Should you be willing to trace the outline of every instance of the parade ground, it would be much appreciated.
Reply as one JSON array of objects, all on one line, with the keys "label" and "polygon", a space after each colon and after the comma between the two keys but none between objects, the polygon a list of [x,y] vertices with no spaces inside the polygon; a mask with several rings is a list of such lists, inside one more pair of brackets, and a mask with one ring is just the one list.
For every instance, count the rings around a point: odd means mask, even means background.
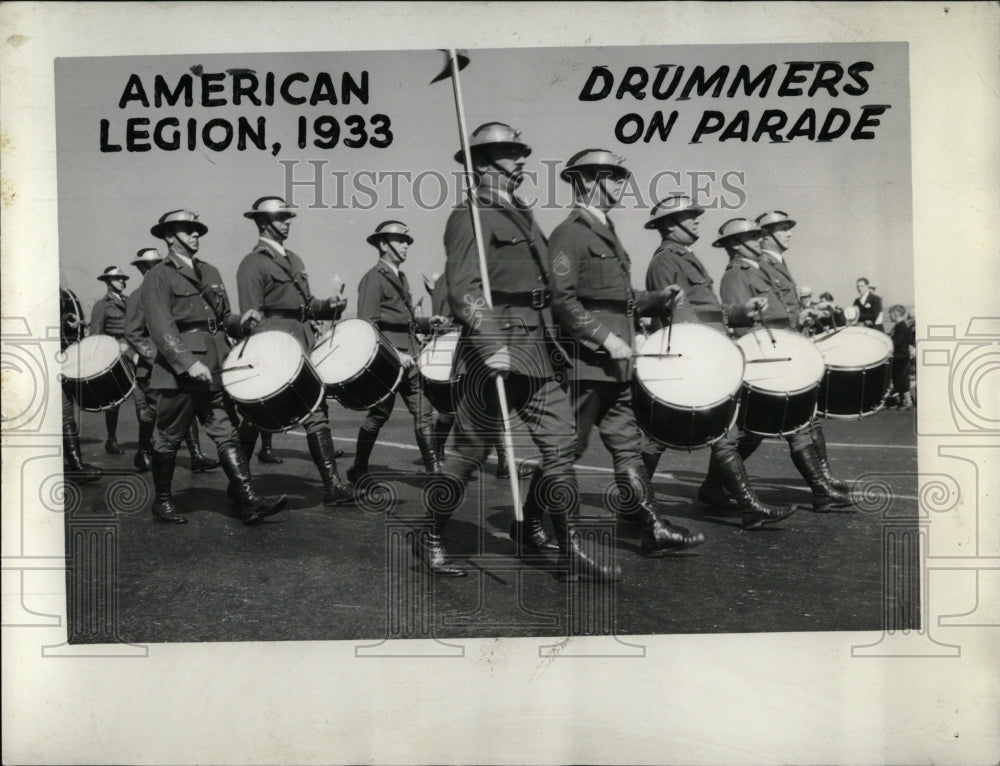
[{"label": "parade ground", "polygon": [[[87,553],[75,548],[73,529],[98,519],[111,531],[118,557],[114,565],[69,567],[71,641],[107,642],[110,634],[127,643],[269,640],[351,640],[413,637],[562,636],[572,633],[659,634],[721,632],[878,630],[889,620],[898,627],[918,625],[919,596],[915,588],[903,593],[892,582],[919,580],[892,568],[917,566],[917,561],[884,555],[886,525],[917,524],[917,458],[913,411],[886,410],[860,421],[823,421],[835,474],[857,481],[858,513],[812,513],[807,489],[795,470],[784,441],[767,441],[747,464],[764,501],[802,503],[799,513],[761,531],[743,531],[737,517],[722,515],[695,500],[709,452],[666,452],[654,481],[665,516],[705,535],[706,543],[693,550],[652,560],[640,555],[638,527],[613,519],[604,500],[612,479],[609,456],[596,438],[578,465],[584,515],[623,570],[614,585],[587,585],[592,605],[583,618],[573,610],[579,596],[550,554],[520,560],[507,533],[513,515],[508,482],[497,479],[492,455],[445,533],[449,553],[470,575],[462,578],[429,577],[413,557],[408,544],[421,517],[423,476],[408,414],[399,406],[384,430],[371,460],[377,488],[363,505],[323,508],[322,487],[300,430],[276,435],[273,443],[284,464],[263,466],[254,456],[251,465],[260,491],[289,496],[286,509],[255,527],[243,527],[226,498],[226,478],[220,469],[192,475],[182,446],[174,479],[175,495],[190,520],[186,525],[159,525],[150,516],[151,477],[132,472],[136,426],[130,401],[124,404],[119,433],[126,455],[106,455],[102,414],[81,413],[84,459],[109,472],[101,482],[82,486],[76,507],[67,514],[67,556],[78,559]],[[331,419],[342,473],[350,463],[361,415],[332,404]],[[109,608],[79,594],[111,592],[111,621],[95,631],[95,611]],[[214,456],[214,445],[202,434],[203,450]],[[532,459],[534,451],[522,447],[517,459]]]}]

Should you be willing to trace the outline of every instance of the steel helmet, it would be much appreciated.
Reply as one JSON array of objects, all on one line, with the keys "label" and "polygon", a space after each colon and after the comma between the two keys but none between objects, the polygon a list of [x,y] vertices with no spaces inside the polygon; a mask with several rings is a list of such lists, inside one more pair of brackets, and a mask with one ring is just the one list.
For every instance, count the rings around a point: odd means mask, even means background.
[{"label": "steel helmet", "polygon": [[163,257],[156,248],[143,248],[138,251],[135,259],[131,261],[132,265],[137,266],[143,264],[147,264],[151,266],[163,260]]},{"label": "steel helmet", "polygon": [[776,210],[761,214],[756,220],[757,224],[763,229],[768,230],[782,226],[789,229],[795,226],[797,222],[792,219],[784,211]]},{"label": "steel helmet", "polygon": [[650,217],[644,225],[645,228],[654,229],[659,221],[677,216],[698,217],[705,212],[704,208],[694,204],[691,198],[683,194],[671,194],[655,204],[650,213]]},{"label": "steel helmet", "polygon": [[150,230],[152,236],[163,239],[165,238],[167,232],[171,229],[173,224],[180,223],[185,223],[190,225],[196,230],[199,235],[203,235],[207,233],[208,227],[198,220],[198,215],[192,211],[184,210],[173,210],[161,216],[158,222]]},{"label": "steel helmet", "polygon": [[753,222],[744,218],[730,219],[720,227],[718,239],[713,243],[713,247],[724,247],[729,240],[748,235],[762,236],[765,232]]},{"label": "steel helmet", "polygon": [[283,214],[288,217],[295,217],[296,215],[293,208],[288,207],[286,203],[282,198],[275,196],[266,196],[258,199],[254,202],[251,210],[244,213],[244,217],[252,219],[260,215],[276,215]]},{"label": "steel helmet", "polygon": [[[513,146],[520,147],[526,157],[531,154],[531,147],[519,139],[521,132],[504,123],[496,122],[488,122],[475,129],[469,139],[469,148],[474,159],[477,150],[489,146]],[[454,156],[457,162],[464,163],[464,152],[460,149]]]},{"label": "steel helmet", "polygon": [[603,169],[610,170],[613,175],[624,178],[628,177],[631,173],[623,164],[624,158],[606,149],[595,149],[591,148],[578,152],[570,158],[565,167],[560,173],[562,180],[569,181],[572,174],[584,169]]},{"label": "steel helmet", "polygon": [[366,242],[378,248],[378,241],[389,235],[397,235],[402,237],[406,240],[408,244],[412,244],[414,240],[409,233],[407,225],[402,222],[393,220],[383,222],[378,225],[373,233],[366,238]]},{"label": "steel helmet", "polygon": [[105,269],[103,273],[97,277],[98,280],[108,282],[115,279],[120,279],[127,280],[131,277],[121,271],[117,266],[110,266]]}]

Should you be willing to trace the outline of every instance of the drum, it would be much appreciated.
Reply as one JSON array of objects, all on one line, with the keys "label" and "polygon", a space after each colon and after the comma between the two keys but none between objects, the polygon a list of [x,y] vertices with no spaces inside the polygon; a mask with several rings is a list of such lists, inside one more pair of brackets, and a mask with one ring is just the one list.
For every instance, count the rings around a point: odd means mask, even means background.
[{"label": "drum", "polygon": [[455,355],[460,336],[458,330],[433,337],[418,355],[416,362],[424,394],[438,412],[450,414],[455,414],[457,407],[457,386],[462,376],[453,377]]},{"label": "drum", "polygon": [[80,341],[69,346],[63,351],[62,371],[60,377],[63,390],[69,399],[75,402],[82,410],[94,412],[111,409],[118,406],[128,398],[135,384],[135,376],[131,365],[121,354],[118,339],[101,334],[85,337]]},{"label": "drum", "polygon": [[815,415],[819,388],[825,369],[822,355],[811,341],[795,332],[779,329],[767,330],[759,328],[738,339],[737,344],[744,353],[747,361],[740,397],[740,410],[737,422],[741,428],[763,436],[787,436],[806,426]]},{"label": "drum", "polygon": [[337,323],[332,330],[322,335],[309,356],[325,386],[327,395],[335,398],[347,408],[365,412],[395,393],[402,378],[403,368],[398,354],[386,338],[369,322],[359,319],[346,319]]},{"label": "drum", "polygon": [[880,409],[891,382],[892,341],[886,334],[874,329],[859,327],[847,327],[813,338],[824,359],[826,370],[819,389],[818,413],[826,417],[837,418],[858,418],[875,413]]},{"label": "drum", "polygon": [[710,445],[723,437],[734,422],[745,363],[740,349],[721,331],[700,324],[676,324],[670,332],[670,353],[667,354],[668,329],[664,328],[650,335],[642,345],[636,362],[633,389],[633,406],[639,426],[651,438],[673,449],[692,450]]},{"label": "drum", "polygon": [[266,331],[254,335],[237,344],[227,357],[221,371],[222,386],[243,414],[262,430],[270,432],[287,431],[300,424],[321,404],[323,397],[323,385],[318,374],[305,356],[299,343],[292,335],[279,331]]}]

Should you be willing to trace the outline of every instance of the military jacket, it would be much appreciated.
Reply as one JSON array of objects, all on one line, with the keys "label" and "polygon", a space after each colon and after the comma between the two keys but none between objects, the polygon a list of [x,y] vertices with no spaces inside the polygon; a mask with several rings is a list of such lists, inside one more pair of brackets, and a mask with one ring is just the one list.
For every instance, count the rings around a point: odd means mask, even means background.
[{"label": "military jacket", "polygon": [[429,333],[431,329],[429,318],[417,316],[413,307],[412,296],[407,278],[401,270],[396,274],[389,265],[381,260],[363,276],[358,289],[358,317],[370,322],[378,328],[395,348],[415,356],[419,350],[415,332]]},{"label": "military jacket", "polygon": [[550,297],[547,242],[530,211],[500,198],[494,190],[482,188],[477,193],[488,274],[492,290],[493,308],[489,308],[484,294],[474,231],[468,202],[452,211],[446,226],[444,241],[447,259],[445,272],[451,313],[462,326],[462,337],[457,352],[460,367],[468,363],[481,363],[502,348],[510,349],[512,372],[545,380],[556,374],[550,354],[551,346],[546,330],[553,327],[551,308],[547,305]]},{"label": "military jacket", "polygon": [[[690,249],[682,244],[667,240],[661,244],[654,254],[646,273],[646,287],[650,290],[660,290],[673,283],[684,289],[685,300],[676,306],[674,322],[699,322],[712,325],[724,330],[725,318],[723,308],[714,291],[714,282],[701,262]],[[664,326],[663,320],[653,319],[654,330]]]},{"label": "military jacket", "polygon": [[767,274],[770,279],[786,310],[790,325],[794,329],[800,329],[798,319],[801,308],[798,296],[798,289],[788,267],[787,263],[771,256],[768,251],[764,251],[758,261],[761,267]]},{"label": "military jacket", "polygon": [[432,303],[432,313],[436,315],[452,318],[453,314],[448,299],[448,284],[446,274],[442,273],[437,280],[433,289],[431,297]]},{"label": "military jacket", "polygon": [[723,275],[720,285],[720,296],[726,315],[728,325],[736,330],[736,335],[742,335],[751,330],[757,317],[756,313],[749,315],[745,312],[744,305],[751,297],[763,297],[768,299],[768,307],[763,316],[764,322],[773,327],[786,328],[790,326],[786,309],[766,272],[756,262],[740,257],[734,257],[730,261]]},{"label": "military jacket", "polygon": [[67,288],[60,287],[60,334],[61,350],[65,350],[70,345],[83,339],[85,332],[85,324],[83,307],[75,293]]},{"label": "military jacket", "polygon": [[[219,271],[212,265],[196,258],[192,260],[197,271],[189,267],[171,253],[145,275],[141,288],[141,301],[150,338],[157,351],[150,382],[150,388],[173,390],[204,390],[206,385],[183,374],[197,361],[204,363],[213,374],[211,388],[215,390],[221,389],[220,369],[229,350],[226,334],[236,338],[242,337],[240,317],[232,312],[228,296]],[[208,323],[213,329],[180,330],[177,323]]]},{"label": "military jacket", "polygon": [[283,331],[294,336],[306,352],[311,350],[315,341],[315,333],[310,320],[338,319],[339,311],[330,306],[330,301],[313,297],[310,290],[308,276],[301,257],[286,248],[284,256],[267,242],[259,240],[255,248],[242,259],[237,272],[238,297],[241,315],[254,308],[265,316],[252,330],[252,334],[273,330]]},{"label": "military jacket", "polygon": [[90,328],[90,334],[105,334],[117,338],[122,338],[125,331],[126,295],[112,297],[111,293],[107,293],[95,303],[91,313]]},{"label": "military jacket", "polygon": [[136,367],[136,376],[145,378],[151,376],[153,364],[156,357],[156,349],[150,340],[141,299],[141,290],[136,290],[128,298],[126,302],[126,313],[124,338],[129,345],[138,355],[138,361]]},{"label": "military jacket", "polygon": [[562,331],[575,341],[563,344],[573,362],[575,379],[624,382],[631,379],[633,360],[613,360],[601,344],[613,333],[631,346],[635,342],[638,315],[666,312],[660,294],[648,291],[634,291],[631,284],[630,259],[613,230],[586,210],[577,208],[553,231],[549,244],[552,263],[553,314]]}]

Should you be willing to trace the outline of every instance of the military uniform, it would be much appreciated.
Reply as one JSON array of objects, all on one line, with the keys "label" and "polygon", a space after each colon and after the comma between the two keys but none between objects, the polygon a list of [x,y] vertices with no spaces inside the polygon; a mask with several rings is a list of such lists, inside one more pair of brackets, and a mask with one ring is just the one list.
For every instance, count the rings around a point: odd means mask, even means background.
[{"label": "military uniform", "polygon": [[[292,251],[262,237],[253,250],[242,259],[237,274],[240,309],[244,313],[255,308],[263,314],[263,319],[252,329],[251,334],[269,331],[280,331],[293,335],[307,355],[316,342],[313,320],[338,319],[343,307],[328,300],[317,298],[311,294],[308,278],[302,259]],[[354,494],[340,480],[329,424],[328,407],[324,399],[318,408],[308,415],[302,424],[306,433],[309,451],[324,481],[324,505],[336,505],[352,498]],[[249,461],[253,453],[260,429],[245,417],[239,429],[241,447]]]},{"label": "military uniform", "polygon": [[575,456],[578,461],[587,449],[590,433],[595,426],[612,456],[622,513],[644,524],[642,551],[647,555],[698,544],[705,538],[671,526],[658,517],[652,490],[640,456],[642,438],[632,406],[631,388],[634,359],[614,360],[602,345],[612,332],[633,349],[639,315],[665,315],[669,309],[661,292],[632,290],[629,257],[615,233],[611,220],[601,221],[592,211],[576,208],[553,232],[549,243],[552,263],[553,312],[564,333],[574,341],[566,346],[574,370],[567,384],[575,410],[576,434]]},{"label": "military uniform", "polygon": [[[66,477],[78,483],[88,483],[100,479],[100,471],[83,462],[81,450],[75,404],[67,397],[65,391],[61,391],[62,401],[62,420],[64,469]],[[83,307],[74,292],[64,287],[60,287],[60,347],[62,352],[72,344],[81,341],[85,334],[85,328]]]},{"label": "military uniform", "polygon": [[[108,335],[120,341],[123,339],[125,328],[126,295],[114,293],[110,291],[95,303],[92,309],[90,324],[90,333]],[[119,405],[104,411],[108,438],[105,450],[116,455],[124,452],[117,444],[117,427],[119,416]],[[134,399],[137,418],[144,403],[138,399]]]}]

